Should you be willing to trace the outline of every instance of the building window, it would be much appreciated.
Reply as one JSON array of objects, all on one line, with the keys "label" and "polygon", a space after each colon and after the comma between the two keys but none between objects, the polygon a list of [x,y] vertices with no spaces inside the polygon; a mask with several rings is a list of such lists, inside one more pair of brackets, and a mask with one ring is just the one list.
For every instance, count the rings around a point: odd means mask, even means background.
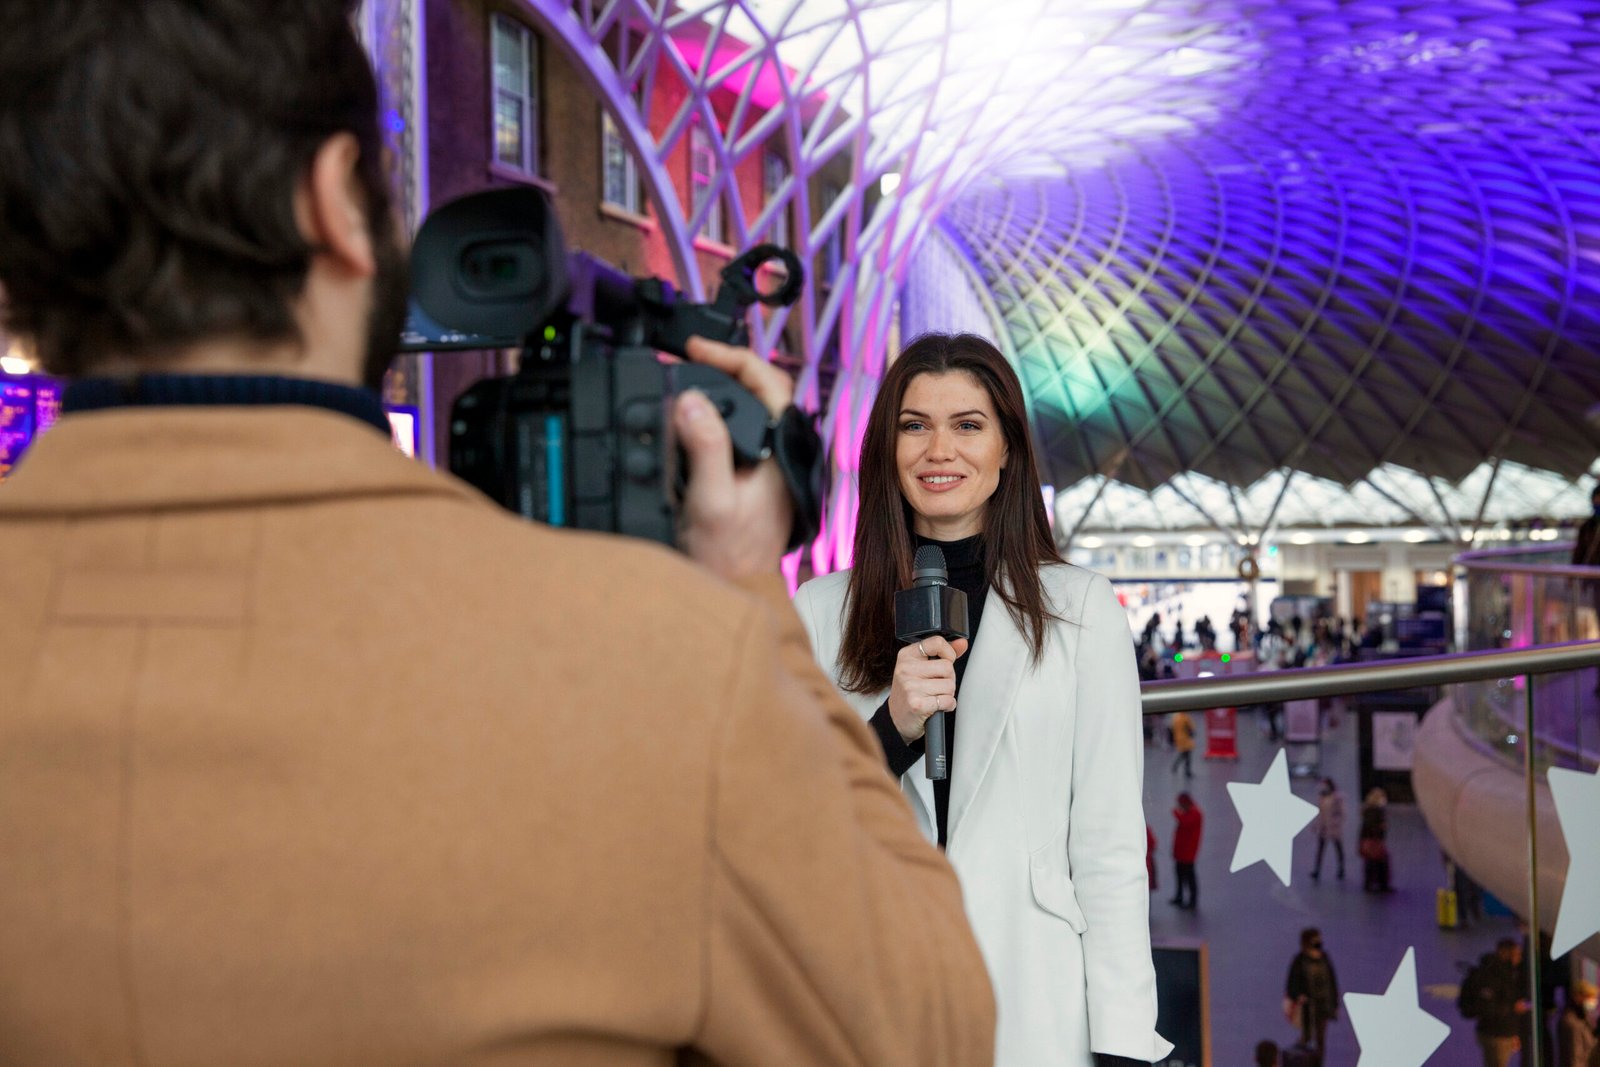
[{"label": "building window", "polygon": [[[763,158],[763,187],[764,203],[769,206],[779,198],[788,175],[787,163],[777,152],[767,151]],[[768,239],[773,243],[786,248],[790,243],[789,209],[785,206],[779,210],[772,220]]]},{"label": "building window", "polygon": [[[823,282],[830,285],[836,280],[842,265],[844,250],[844,228],[848,223],[848,214],[841,217],[826,239],[823,250],[822,277]],[[824,186],[824,214],[835,204],[844,192],[839,186],[829,183]]]},{"label": "building window", "polygon": [[634,214],[642,214],[642,202],[637,162],[625,143],[615,122],[610,114],[602,109],[602,166],[603,170],[602,193],[604,201]]},{"label": "building window", "polygon": [[529,28],[509,17],[496,14],[492,21],[494,158],[497,163],[528,175],[538,174],[537,124],[538,120],[538,85],[537,56],[534,37]]},{"label": "building window", "polygon": [[701,123],[692,126],[690,149],[690,172],[692,195],[692,214],[698,214],[707,201],[711,201],[699,233],[704,238],[719,243],[726,243],[721,196],[712,196],[717,172],[716,157],[709,134]]}]

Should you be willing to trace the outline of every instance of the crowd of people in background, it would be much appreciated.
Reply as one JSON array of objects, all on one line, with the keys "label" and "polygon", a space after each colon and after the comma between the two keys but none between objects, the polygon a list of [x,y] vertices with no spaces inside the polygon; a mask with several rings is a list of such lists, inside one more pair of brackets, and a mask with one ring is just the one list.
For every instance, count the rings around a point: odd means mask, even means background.
[{"label": "crowd of people in background", "polygon": [[[1462,1017],[1472,1022],[1485,1067],[1508,1067],[1515,1054],[1518,1067],[1600,1067],[1600,1023],[1595,1015],[1600,1008],[1600,992],[1592,982],[1574,979],[1566,958],[1552,959],[1550,935],[1534,938],[1525,922],[1518,923],[1520,938],[1501,937],[1494,949],[1465,970],[1456,1003]],[[1542,1054],[1535,1063],[1532,1053],[1533,1034],[1538,1028]],[[1532,996],[1534,971],[1539,978],[1537,1007]]]},{"label": "crowd of people in background", "polygon": [[[1465,973],[1457,1003],[1462,1016],[1471,1022],[1485,1067],[1600,1067],[1600,991],[1591,982],[1571,980],[1563,963],[1549,960],[1547,936],[1536,953],[1524,925],[1522,939],[1504,938]],[[1333,617],[1272,619],[1264,630],[1252,631],[1249,614],[1242,602],[1227,623],[1233,650],[1253,650],[1262,669],[1290,669],[1359,659],[1382,647],[1386,636],[1381,625]],[[1299,1039],[1286,1044],[1264,1039],[1255,1047],[1255,1067],[1297,1067],[1324,1064],[1328,1027],[1339,1020],[1340,998],[1337,979],[1318,928],[1306,928],[1287,975],[1283,1008]],[[1170,632],[1158,611],[1148,618],[1135,644],[1142,679],[1174,678],[1178,654],[1198,649],[1202,657],[1217,650],[1218,634],[1209,616],[1202,616],[1189,627],[1174,613]],[[1363,891],[1373,894],[1393,894],[1387,792],[1372,787],[1355,813]],[[1191,793],[1180,792],[1175,801],[1170,849],[1175,884],[1168,903],[1185,911],[1198,908],[1196,869],[1204,815]],[[1319,883],[1328,851],[1332,851],[1333,876],[1342,882],[1346,874],[1344,836],[1351,813],[1346,796],[1330,776],[1319,780],[1313,824],[1316,843],[1310,876]],[[1171,772],[1191,779],[1199,726],[1190,714],[1179,712],[1169,716],[1159,738],[1172,753]],[[1452,923],[1466,929],[1484,922],[1484,891],[1446,857],[1446,887],[1454,889],[1458,909]],[[1160,886],[1156,857],[1160,845],[1155,830],[1147,826],[1147,863],[1151,893]],[[1274,741],[1283,739],[1282,715],[1263,707],[1262,726]],[[1537,1011],[1530,1000],[1530,968],[1539,969],[1541,994]],[[1530,1054],[1534,1027],[1541,1028],[1543,1054],[1536,1064]],[[1157,720],[1146,719],[1146,742],[1157,742]]]},{"label": "crowd of people in background", "polygon": [[1291,1024],[1300,1031],[1300,1042],[1294,1047],[1300,1062],[1320,1067],[1325,1059],[1327,1026],[1338,1019],[1340,998],[1337,979],[1331,960],[1325,951],[1321,930],[1311,927],[1301,931],[1299,952],[1291,962],[1285,985],[1284,1010]]},{"label": "crowd of people in background", "polygon": [[[1532,948],[1526,925],[1522,924],[1522,939],[1503,938],[1464,973],[1457,1001],[1458,1012],[1473,1024],[1484,1067],[1535,1067],[1530,1054],[1532,1029],[1537,1022],[1544,1030],[1539,1067],[1600,1067],[1600,988],[1588,981],[1565,981],[1566,970],[1548,957],[1549,935],[1542,936],[1538,962],[1531,962]],[[1254,1067],[1320,1067],[1324,1063],[1328,1026],[1339,1019],[1340,995],[1336,974],[1317,927],[1301,931],[1299,952],[1292,959],[1286,979],[1283,1001],[1284,1016],[1299,1035],[1293,1044],[1281,1047],[1276,1041],[1263,1040],[1255,1046]],[[1537,966],[1541,977],[1541,1009],[1536,1012],[1529,997],[1530,968]]]},{"label": "crowd of people in background", "polygon": [[1172,773],[1176,774],[1181,767],[1186,778],[1193,779],[1193,753],[1196,746],[1196,728],[1192,718],[1188,713],[1180,711],[1173,714],[1168,725],[1170,743],[1176,754],[1172,766]]},{"label": "crowd of people in background", "polygon": [[[1381,623],[1363,624],[1363,620],[1321,615],[1308,621],[1300,615],[1270,620],[1265,628],[1252,627],[1250,614],[1242,600],[1229,619],[1228,634],[1232,645],[1225,651],[1253,653],[1263,669],[1284,669],[1352,661],[1383,646],[1386,635]],[[1209,615],[1203,615],[1188,629],[1181,615],[1173,615],[1171,631],[1165,630],[1162,612],[1156,610],[1147,618],[1135,643],[1141,679],[1145,681],[1176,677],[1175,656],[1190,650],[1221,651],[1218,630]]]},{"label": "crowd of people in background", "polygon": [[1566,1000],[1557,1023],[1556,1037],[1557,1061],[1559,1067],[1600,1067],[1600,1027],[1595,1022],[1597,1010],[1600,1010],[1600,988],[1590,982],[1579,982],[1574,986]]},{"label": "crowd of people in background", "polygon": [[1181,909],[1192,910],[1197,909],[1198,893],[1195,867],[1203,831],[1203,813],[1190,794],[1184,792],[1179,794],[1172,814],[1175,820],[1172,848],[1175,874],[1175,896],[1168,902]]},{"label": "crowd of people in background", "polygon": [[1530,1004],[1525,995],[1528,985],[1523,979],[1523,957],[1521,944],[1513,938],[1499,940],[1494,952],[1485,955],[1464,976],[1456,1003],[1462,1016],[1474,1022],[1477,1041],[1482,1052],[1484,1067],[1506,1067],[1521,1047],[1525,1016],[1530,1013]]},{"label": "crowd of people in background", "polygon": [[1319,880],[1324,852],[1328,845],[1332,845],[1337,861],[1337,879],[1342,880],[1345,874],[1345,861],[1343,845],[1343,836],[1345,816],[1345,799],[1331,777],[1324,777],[1320,784],[1317,804],[1318,812],[1315,818],[1316,846],[1315,859],[1311,876],[1314,881]]},{"label": "crowd of people in background", "polygon": [[1374,787],[1368,793],[1362,805],[1358,852],[1363,862],[1363,890],[1372,893],[1389,893],[1394,891],[1390,880],[1390,855],[1387,843],[1388,818],[1387,813],[1388,798],[1384,789]]}]

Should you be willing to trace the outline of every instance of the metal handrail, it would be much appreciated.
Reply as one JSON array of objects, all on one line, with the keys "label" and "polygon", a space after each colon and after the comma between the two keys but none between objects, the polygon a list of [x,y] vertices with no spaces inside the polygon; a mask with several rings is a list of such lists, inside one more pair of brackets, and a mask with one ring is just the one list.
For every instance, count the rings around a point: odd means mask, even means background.
[{"label": "metal handrail", "polygon": [[1546,563],[1546,564],[1504,564],[1464,562],[1458,559],[1456,564],[1468,571],[1502,574],[1514,574],[1547,577],[1565,577],[1592,581],[1600,579],[1600,567],[1583,565]]},{"label": "metal handrail", "polygon": [[1145,682],[1141,688],[1144,715],[1271,703],[1518,676],[1564,672],[1600,665],[1600,641],[1581,641],[1508,650],[1492,650],[1319,667],[1268,671],[1248,675]]},{"label": "metal handrail", "polygon": [[1493,563],[1497,561],[1506,561],[1529,555],[1546,555],[1563,550],[1570,551],[1574,543],[1570,540],[1536,544],[1522,544],[1499,546],[1494,548],[1465,550],[1455,557],[1456,563]]},{"label": "metal handrail", "polygon": [[1454,564],[1469,571],[1577,578],[1587,580],[1600,579],[1600,566],[1575,565],[1567,563],[1543,562],[1526,563],[1515,561],[1518,556],[1545,555],[1555,552],[1570,552],[1574,542],[1556,542],[1535,546],[1519,546],[1515,548],[1464,552],[1454,558]]}]

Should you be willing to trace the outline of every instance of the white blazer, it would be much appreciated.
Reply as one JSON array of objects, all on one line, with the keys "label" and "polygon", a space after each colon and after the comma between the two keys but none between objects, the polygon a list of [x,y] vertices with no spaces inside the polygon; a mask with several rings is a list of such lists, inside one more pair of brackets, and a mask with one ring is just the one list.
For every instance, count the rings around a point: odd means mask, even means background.
[{"label": "white blazer", "polygon": [[[1155,1032],[1156,994],[1149,936],[1145,822],[1142,805],[1143,748],[1138,685],[1131,633],[1106,578],[1063,563],[1040,568],[1047,604],[1061,620],[1049,624],[1043,660],[1032,667],[1029,646],[997,593],[990,592],[961,685],[953,756],[947,854],[963,886],[966,910],[989,969],[998,1008],[997,1067],[1090,1067],[1091,1049],[1155,1063],[1173,1048]],[[794,600],[819,662],[837,684],[848,570],[819,577],[802,586]],[[902,778],[902,787],[928,839],[936,840],[933,792],[920,759]],[[872,717],[886,692],[843,695],[864,718]]]}]

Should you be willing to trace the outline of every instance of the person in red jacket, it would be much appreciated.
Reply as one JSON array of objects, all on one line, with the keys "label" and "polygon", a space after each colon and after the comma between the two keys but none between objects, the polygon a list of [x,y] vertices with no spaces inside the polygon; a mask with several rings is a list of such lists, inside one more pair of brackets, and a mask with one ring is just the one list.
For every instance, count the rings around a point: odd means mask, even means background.
[{"label": "person in red jacket", "polygon": [[1176,826],[1173,837],[1172,851],[1175,864],[1176,882],[1175,897],[1168,902],[1180,908],[1191,910],[1196,909],[1198,893],[1194,865],[1201,841],[1203,822],[1203,813],[1189,793],[1185,792],[1177,796],[1177,807],[1173,810]]},{"label": "person in red jacket", "polygon": [[1157,839],[1152,828],[1147,824],[1146,828],[1147,834],[1146,862],[1149,890],[1153,893],[1158,887],[1157,870],[1154,857],[1157,849]]}]

